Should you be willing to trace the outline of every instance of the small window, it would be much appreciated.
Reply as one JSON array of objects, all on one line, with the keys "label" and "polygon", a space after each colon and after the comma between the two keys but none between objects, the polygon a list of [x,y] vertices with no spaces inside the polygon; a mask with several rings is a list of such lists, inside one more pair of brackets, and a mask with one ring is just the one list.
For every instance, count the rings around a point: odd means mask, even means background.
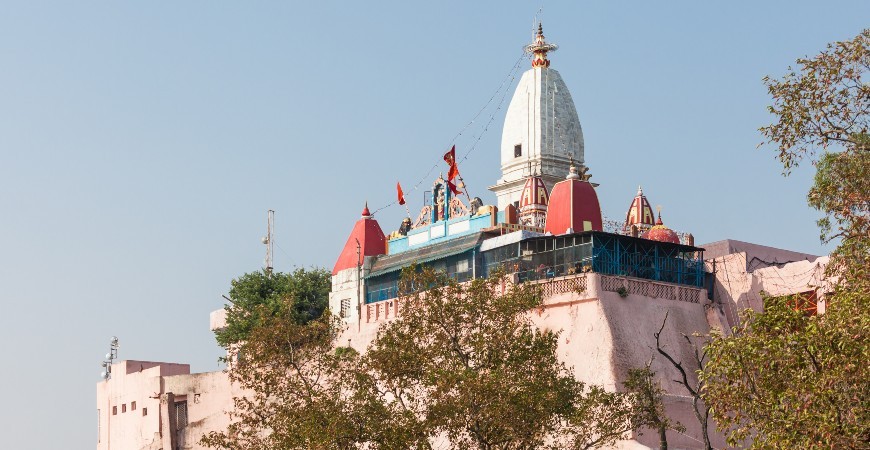
[{"label": "small window", "polygon": [[142,416],[147,416],[148,411],[147,408],[148,407],[143,407],[142,412]]},{"label": "small window", "polygon": [[188,417],[187,402],[185,401],[175,403],[176,415],[176,429],[180,430],[186,427],[188,423]]},{"label": "small window", "polygon": [[126,404],[122,404],[121,407],[121,412],[124,413],[126,412],[127,408],[126,409]]},{"label": "small window", "polygon": [[112,409],[112,415],[117,415],[117,406],[113,406]]},{"label": "small window", "polygon": [[455,268],[455,272],[458,273],[462,273],[467,272],[469,268],[469,264],[467,259],[463,259],[456,262]]},{"label": "small window", "polygon": [[522,146],[521,144],[517,144],[514,148],[514,157],[521,157],[522,155]]},{"label": "small window", "polygon": [[341,301],[340,312],[340,317],[343,318],[348,318],[350,315],[350,299],[342,299]]},{"label": "small window", "polygon": [[132,402],[131,403],[131,411],[135,411],[137,408],[136,402],[134,401]]}]

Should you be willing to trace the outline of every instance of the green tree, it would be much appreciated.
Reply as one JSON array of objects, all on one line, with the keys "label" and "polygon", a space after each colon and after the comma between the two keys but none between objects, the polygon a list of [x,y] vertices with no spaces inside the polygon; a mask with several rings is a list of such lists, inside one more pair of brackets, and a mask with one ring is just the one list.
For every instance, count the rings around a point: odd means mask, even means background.
[{"label": "green tree", "polygon": [[[839,238],[840,244],[833,253],[829,273],[838,275],[846,282],[870,279],[870,151],[847,151],[837,153],[826,153],[819,159],[814,183],[808,196],[809,205],[826,214],[818,223],[822,232],[821,237],[824,242]],[[870,140],[865,134],[858,139]]]},{"label": "green tree", "polygon": [[[840,239],[826,271],[832,286],[825,294],[825,314],[809,315],[799,307],[807,299],[800,295],[765,299],[764,312],[744,311],[743,322],[728,335],[714,334],[707,348],[709,361],[701,374],[706,386],[702,394],[720,428],[728,430],[729,444],[742,445],[747,439],[753,448],[870,448],[870,351],[870,226],[870,189],[867,127],[870,120],[870,85],[865,81],[870,71],[870,30],[865,30],[853,40],[834,43],[816,57],[797,60],[801,71],[788,73],[782,80],[764,79],[775,103],[769,108],[778,121],[761,129],[767,143],[775,144],[786,174],[803,158],[810,158],[818,169],[808,197],[809,204],[826,214],[819,222],[823,240]],[[819,148],[825,151],[820,157],[814,154]]]},{"label": "green tree", "polygon": [[359,368],[360,356],[350,348],[334,348],[340,329],[334,319],[327,315],[304,324],[286,319],[287,314],[262,314],[263,322],[255,326],[242,345],[242,356],[229,370],[229,378],[244,390],[245,394],[235,398],[231,424],[226,431],[209,433],[200,443],[208,447],[238,450],[305,449],[353,449],[363,442],[371,444],[370,448],[409,449],[406,432],[385,427],[396,416],[381,399],[367,374]]},{"label": "green tree", "polygon": [[229,296],[231,303],[225,306],[227,313],[226,326],[215,332],[217,342],[225,348],[245,340],[256,326],[263,324],[265,320],[279,314],[292,321],[302,324],[320,317],[328,304],[328,296],[331,286],[330,274],[327,270],[319,268],[308,269],[299,268],[289,273],[262,271],[247,273],[232,281]]},{"label": "green tree", "polygon": [[364,355],[336,346],[340,329],[332,319],[323,318],[304,324],[281,319],[281,314],[267,317],[241,345],[242,357],[229,376],[249,393],[237,399],[233,423],[227,431],[210,435],[202,442],[212,447],[232,449],[307,448],[430,449],[445,442],[453,448],[490,449],[586,449],[609,445],[645,423],[638,411],[639,398],[633,393],[613,393],[577,382],[556,356],[557,333],[534,327],[528,313],[541,305],[540,289],[530,284],[513,286],[502,294],[500,276],[462,284],[429,269],[420,271],[408,270],[403,275],[400,316],[383,325]]},{"label": "green tree", "polygon": [[[704,398],[712,408],[713,415],[720,427],[729,429],[728,444],[739,446],[747,439],[751,440],[751,448],[813,448],[870,449],[870,378],[868,345],[870,326],[867,311],[854,311],[850,308],[833,307],[824,315],[809,316],[795,306],[795,297],[765,298],[765,312],[747,311],[742,325],[734,330],[731,336],[714,336],[708,347],[709,360],[702,375],[706,383]],[[846,291],[834,295],[838,302],[850,302],[857,294]],[[866,295],[861,301],[866,305]]]},{"label": "green tree", "polygon": [[652,358],[644,367],[629,370],[628,377],[624,384],[625,388],[630,392],[637,393],[639,410],[646,415],[646,421],[650,423],[650,427],[656,430],[659,436],[659,450],[668,450],[667,430],[672,429],[682,432],[686,429],[678,422],[673,421],[667,416],[663,401],[664,391],[655,379],[655,374],[651,369]]},{"label": "green tree", "polygon": [[546,447],[582,449],[608,445],[639,426],[635,395],[609,392],[577,382],[556,355],[558,333],[534,327],[528,312],[541,306],[541,294],[538,286],[530,284],[514,285],[504,291],[502,278],[498,275],[461,284],[438,272],[405,270],[400,288],[403,294],[400,317],[384,326],[365,355],[366,362],[376,380],[412,415],[419,418],[427,435],[445,437],[453,448],[486,449],[529,449]]}]

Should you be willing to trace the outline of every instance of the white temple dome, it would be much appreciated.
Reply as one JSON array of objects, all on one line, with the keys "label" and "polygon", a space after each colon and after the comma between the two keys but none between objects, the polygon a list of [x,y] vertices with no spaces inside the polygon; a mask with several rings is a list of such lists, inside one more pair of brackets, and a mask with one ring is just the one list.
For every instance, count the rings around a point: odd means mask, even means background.
[{"label": "white temple dome", "polygon": [[520,190],[532,167],[549,188],[562,179],[573,161],[581,166],[584,162],[584,141],[578,114],[569,90],[558,71],[549,67],[547,52],[555,50],[556,46],[546,42],[540,27],[535,43],[526,47],[533,55],[533,67],[522,75],[506,113],[501,142],[501,167],[502,175],[495,186],[489,187],[497,194],[499,209],[519,200]]}]

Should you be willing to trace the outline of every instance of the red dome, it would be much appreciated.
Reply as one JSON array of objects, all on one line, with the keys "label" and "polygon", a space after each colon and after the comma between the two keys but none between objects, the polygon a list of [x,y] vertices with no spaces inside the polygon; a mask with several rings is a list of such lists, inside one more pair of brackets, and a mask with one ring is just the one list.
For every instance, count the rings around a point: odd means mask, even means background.
[{"label": "red dome", "polygon": [[641,235],[642,238],[661,242],[668,242],[676,244],[680,244],[681,243],[678,235],[674,231],[663,225],[660,213],[659,214],[656,225]]},{"label": "red dome", "polygon": [[555,235],[565,234],[569,232],[578,232],[594,230],[603,231],[603,223],[600,206],[594,187],[587,181],[582,181],[572,166],[572,171],[569,178],[556,184],[553,188],[549,203],[545,231]]},{"label": "red dome", "polygon": [[[372,256],[381,255],[386,253],[386,239],[384,234],[377,221],[372,218],[366,205],[362,213],[362,217],[356,222],[352,231],[333,269],[332,274],[334,275],[341,271],[349,268],[353,268],[362,263],[365,256]],[[359,242],[359,257],[358,255],[357,242]]]}]

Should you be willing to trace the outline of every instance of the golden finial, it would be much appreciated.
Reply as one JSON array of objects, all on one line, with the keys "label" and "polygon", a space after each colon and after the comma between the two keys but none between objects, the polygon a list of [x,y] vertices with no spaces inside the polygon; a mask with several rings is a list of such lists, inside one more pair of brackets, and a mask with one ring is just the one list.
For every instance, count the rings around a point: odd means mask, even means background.
[{"label": "golden finial", "polygon": [[539,22],[538,26],[538,30],[535,37],[535,41],[531,44],[524,46],[524,52],[533,54],[532,63],[532,67],[549,67],[550,61],[546,58],[548,52],[555,51],[559,48],[556,44],[546,42],[542,29],[542,23]]}]

